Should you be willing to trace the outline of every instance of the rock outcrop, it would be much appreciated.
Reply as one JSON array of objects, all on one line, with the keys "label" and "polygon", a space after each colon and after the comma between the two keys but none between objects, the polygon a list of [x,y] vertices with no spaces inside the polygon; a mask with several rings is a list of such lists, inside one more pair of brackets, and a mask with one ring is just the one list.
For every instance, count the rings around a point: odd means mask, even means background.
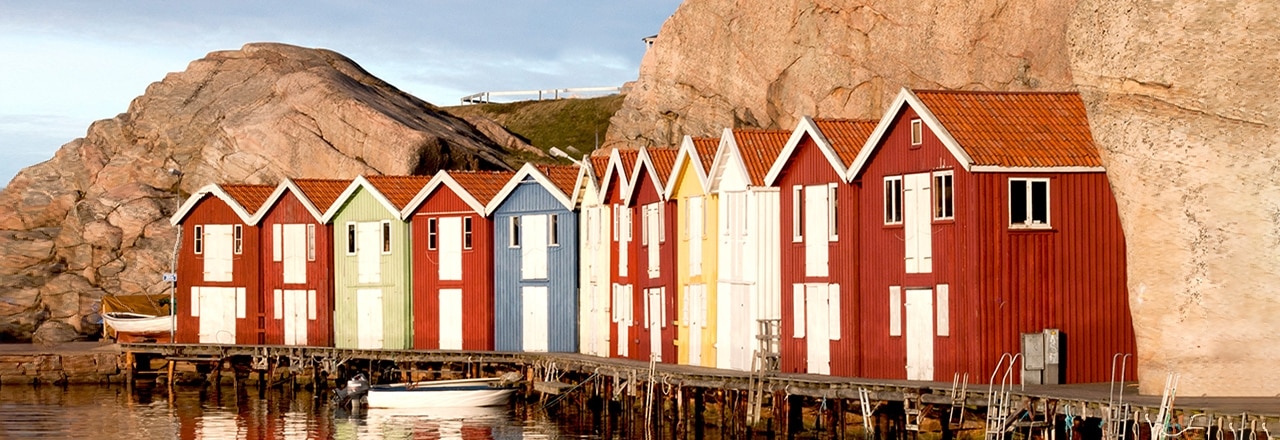
[{"label": "rock outcrop", "polygon": [[607,146],[673,145],[684,135],[715,136],[725,127],[792,128],[800,115],[852,118],[879,117],[898,88],[1080,91],[1088,104],[1090,121],[1113,184],[1127,236],[1131,304],[1137,335],[1141,392],[1158,395],[1168,371],[1182,374],[1179,394],[1280,396],[1280,376],[1265,373],[1280,360],[1280,318],[1280,211],[1280,165],[1276,119],[1280,109],[1273,84],[1280,69],[1280,9],[1263,0],[1204,3],[1191,0],[926,1],[802,0],[792,2],[687,0],[663,26],[608,133]]},{"label": "rock outcrop", "polygon": [[1280,215],[1280,97],[1274,85],[1280,69],[1280,4],[1264,0],[1203,3],[1195,0],[1082,0],[1071,22],[1069,43],[1074,79],[1088,107],[1093,134],[1101,150],[1118,203],[1127,241],[1130,300],[1139,348],[1137,356],[1142,393],[1160,394],[1166,372],[1181,374],[1178,394],[1280,396],[1280,375],[1272,373],[1280,358]]},{"label": "rock outcrop", "polygon": [[872,2],[868,1],[805,0],[791,2],[691,0],[684,2],[662,28],[655,43],[642,62],[639,78],[631,86],[621,110],[612,119],[605,146],[675,145],[683,135],[716,136],[725,127],[793,128],[800,115],[854,118],[878,118],[900,88],[1020,90],[1064,90],[1072,85],[1066,50],[1065,26],[1075,1],[1035,1],[1025,2],[946,0]]},{"label": "rock outcrop", "polygon": [[332,51],[277,44],[248,44],[239,50],[214,52],[191,63],[186,71],[167,75],[131,103],[127,113],[91,124],[85,137],[68,142],[48,161],[22,170],[0,194],[0,341],[25,340],[46,320],[62,321],[83,333],[95,332],[90,317],[103,294],[165,293],[160,274],[169,270],[176,231],[167,220],[187,195],[207,184],[218,182],[274,184],[284,177],[351,178],[360,174],[420,174],[442,169],[510,169],[503,149],[469,124],[368,74],[352,61]]}]

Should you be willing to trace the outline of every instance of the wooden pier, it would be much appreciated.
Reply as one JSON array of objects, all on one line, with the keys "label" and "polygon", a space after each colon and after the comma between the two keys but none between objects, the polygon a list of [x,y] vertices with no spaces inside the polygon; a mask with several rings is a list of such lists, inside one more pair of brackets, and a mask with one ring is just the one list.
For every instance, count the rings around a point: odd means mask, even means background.
[{"label": "wooden pier", "polygon": [[[349,349],[289,346],[119,343],[130,382],[142,375],[161,375],[173,382],[175,364],[192,364],[216,379],[223,370],[235,371],[236,381],[253,371],[259,375],[259,384],[296,384],[299,376],[329,388],[357,372],[365,372],[376,382],[486,376],[517,370],[527,378],[526,394],[548,408],[568,399],[576,405],[558,405],[577,409],[590,408],[593,417],[627,426],[641,426],[667,436],[686,436],[711,425],[737,436],[755,433],[809,433],[837,438],[856,435],[878,438],[913,438],[922,433],[940,434],[943,439],[984,436],[987,440],[1002,440],[1007,436],[1079,439],[1159,439],[1199,432],[1207,439],[1252,440],[1270,439],[1268,423],[1280,427],[1280,397],[1184,397],[1145,396],[1136,394],[1136,384],[1015,385],[1006,380],[1004,384],[972,384],[960,379],[949,382],[862,379],[803,374],[760,373],[597,357],[573,353],[536,353]],[[167,374],[149,367],[158,363],[167,366]]]}]

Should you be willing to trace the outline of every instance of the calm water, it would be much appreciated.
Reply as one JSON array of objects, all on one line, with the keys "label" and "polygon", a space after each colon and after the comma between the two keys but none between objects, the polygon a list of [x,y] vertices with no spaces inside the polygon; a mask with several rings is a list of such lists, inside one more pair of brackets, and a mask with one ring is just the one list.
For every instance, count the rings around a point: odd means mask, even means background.
[{"label": "calm water", "polygon": [[179,388],[171,395],[162,387],[130,393],[122,386],[102,386],[40,387],[0,385],[0,438],[183,439],[380,439],[493,439],[600,438],[579,421],[554,419],[541,410],[522,407],[442,411],[418,410],[411,412],[372,409],[352,414],[336,410],[327,400],[327,394],[318,399],[309,392],[300,391],[295,394],[280,390],[268,390],[261,398],[256,387],[238,392],[230,386],[204,391],[197,388]]}]

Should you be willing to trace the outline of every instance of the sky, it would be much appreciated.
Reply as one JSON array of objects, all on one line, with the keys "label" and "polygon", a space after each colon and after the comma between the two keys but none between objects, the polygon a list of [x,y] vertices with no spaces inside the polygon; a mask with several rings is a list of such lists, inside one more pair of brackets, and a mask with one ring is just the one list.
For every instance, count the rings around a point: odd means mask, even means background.
[{"label": "sky", "polygon": [[107,1],[0,1],[0,85],[0,186],[5,186],[20,169],[50,159],[60,146],[85,134],[91,122],[117,116],[150,85],[212,51],[238,49],[248,42],[278,42],[333,50],[355,61],[372,74],[409,93],[439,106],[456,105],[461,97],[475,92],[583,87],[619,86],[636,78],[645,47],[642,38],[656,34],[681,0],[592,1],[588,0],[439,0],[366,2],[325,0],[301,2],[223,0],[194,2],[162,0]]}]

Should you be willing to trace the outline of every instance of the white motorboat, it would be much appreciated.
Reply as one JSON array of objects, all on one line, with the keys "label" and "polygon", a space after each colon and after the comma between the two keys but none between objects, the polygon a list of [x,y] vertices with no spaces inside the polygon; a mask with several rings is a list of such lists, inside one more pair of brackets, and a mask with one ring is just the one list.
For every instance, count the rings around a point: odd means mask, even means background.
[{"label": "white motorboat", "polygon": [[412,383],[402,383],[383,385],[375,385],[370,388],[367,395],[368,407],[373,408],[427,408],[478,407],[506,405],[517,388],[507,380],[499,377],[489,378],[447,380]]},{"label": "white motorboat", "polygon": [[158,334],[168,334],[174,330],[174,315],[166,315],[160,316],[128,312],[108,312],[102,314],[103,321],[117,332],[139,335]]}]

